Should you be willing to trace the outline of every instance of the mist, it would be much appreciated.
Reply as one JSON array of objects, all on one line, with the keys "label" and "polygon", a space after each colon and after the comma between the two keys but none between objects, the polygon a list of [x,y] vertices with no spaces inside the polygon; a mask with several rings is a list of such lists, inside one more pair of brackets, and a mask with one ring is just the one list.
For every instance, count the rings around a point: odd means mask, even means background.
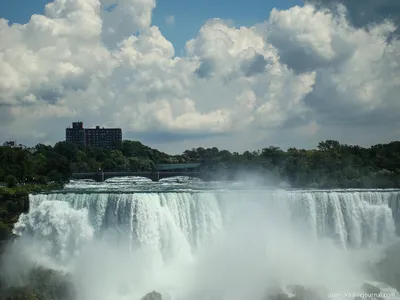
[{"label": "mist", "polygon": [[[3,257],[3,277],[9,286],[27,284],[29,271],[39,266],[67,274],[75,289],[77,300],[111,300],[140,299],[146,294],[154,290],[161,293],[164,299],[185,300],[226,299],[237,300],[248,299],[261,300],[270,295],[297,285],[319,289],[321,298],[327,298],[329,293],[360,292],[363,282],[375,279],[369,265],[382,259],[385,248],[396,242],[394,223],[389,207],[376,204],[365,203],[357,206],[344,205],[340,207],[334,197],[323,199],[318,202],[309,197],[296,199],[284,191],[267,192],[256,188],[253,180],[249,192],[243,193],[239,191],[194,193],[115,194],[94,198],[92,194],[50,195],[32,196],[30,213],[21,217],[15,228],[15,232],[21,235],[6,251]],[[377,219],[365,228],[360,225],[367,216]],[[340,237],[346,235],[351,240],[361,239],[358,244],[350,245]],[[346,222],[346,215],[353,215],[353,223]],[[328,208],[320,208],[324,202]]]}]

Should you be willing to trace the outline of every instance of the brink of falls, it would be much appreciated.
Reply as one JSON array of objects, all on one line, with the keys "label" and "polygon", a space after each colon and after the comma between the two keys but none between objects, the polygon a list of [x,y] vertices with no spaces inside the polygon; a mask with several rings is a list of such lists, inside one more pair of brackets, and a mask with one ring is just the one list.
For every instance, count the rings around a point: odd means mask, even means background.
[{"label": "brink of falls", "polygon": [[396,242],[396,226],[399,215],[400,191],[267,191],[263,190],[235,191],[167,192],[68,192],[30,196],[30,212],[21,216],[14,229],[15,233],[22,236],[15,244],[23,255],[25,264],[38,264],[71,273],[82,300],[100,300],[139,299],[154,289],[171,299],[249,299],[260,300],[273,285],[285,286],[292,285],[323,286],[330,291],[355,291],[364,281],[373,279],[367,265],[381,259],[382,249]]}]

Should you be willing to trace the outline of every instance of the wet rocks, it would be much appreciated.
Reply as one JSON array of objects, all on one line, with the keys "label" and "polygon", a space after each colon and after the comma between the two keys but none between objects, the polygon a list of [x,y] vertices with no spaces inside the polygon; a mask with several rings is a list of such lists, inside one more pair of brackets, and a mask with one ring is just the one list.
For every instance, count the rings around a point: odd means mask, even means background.
[{"label": "wet rocks", "polygon": [[314,287],[308,287],[300,285],[291,285],[283,289],[279,289],[272,292],[268,293],[264,300],[319,300],[323,300],[328,299],[329,292],[326,288],[318,286]]},{"label": "wet rocks", "polygon": [[141,300],[162,300],[162,295],[159,293],[155,291],[153,291],[149,293],[142,297]]},{"label": "wet rocks", "polygon": [[384,283],[380,282],[368,281],[363,284],[362,287],[363,294],[360,296],[354,297],[355,300],[363,299],[380,300],[400,300],[400,295],[398,291],[394,288]]},{"label": "wet rocks", "polygon": [[335,300],[340,300],[344,299],[349,300],[366,300],[364,299],[373,300],[400,300],[399,292],[394,288],[382,282],[366,281],[362,285],[357,291],[340,293],[333,293],[324,287],[318,286],[313,286],[293,285],[270,292],[263,300],[326,300],[330,299]]}]

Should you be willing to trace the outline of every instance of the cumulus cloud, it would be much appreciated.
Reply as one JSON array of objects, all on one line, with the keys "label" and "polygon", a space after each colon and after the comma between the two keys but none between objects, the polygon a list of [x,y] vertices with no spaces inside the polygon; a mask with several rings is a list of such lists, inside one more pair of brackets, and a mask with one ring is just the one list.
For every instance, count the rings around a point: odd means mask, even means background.
[{"label": "cumulus cloud", "polygon": [[395,24],[400,25],[400,1],[390,0],[366,0],[362,1],[354,0],[305,0],[306,3],[315,5],[316,9],[323,7],[331,9],[334,12],[340,14],[345,9],[351,23],[354,27],[365,27],[369,25],[375,25],[383,22],[387,20],[392,20]]},{"label": "cumulus cloud", "polygon": [[155,0],[121,0],[116,3],[104,0],[56,0],[46,6],[44,15],[33,15],[27,24],[12,24],[0,18],[0,136],[6,139],[17,139],[22,143],[55,142],[64,138],[64,130],[73,120],[83,120],[86,125],[117,126],[123,128],[125,138],[142,138],[146,142],[159,147],[162,142],[174,141],[169,146],[161,145],[164,150],[179,152],[187,147],[216,146],[239,150],[270,145],[313,147],[322,139],[333,138],[349,143],[367,144],[387,141],[399,136],[393,128],[400,128],[400,103],[397,98],[400,91],[400,40],[392,38],[397,30],[396,0],[381,2],[392,8],[384,19],[385,9],[378,10],[372,0],[363,2],[365,14],[370,13],[370,17],[361,21],[354,15],[357,10],[355,2],[348,2],[346,7],[339,2],[311,0],[302,7],[298,6],[285,10],[274,9],[263,24],[238,28],[220,19],[206,20],[197,36],[187,41],[185,55],[177,57],[173,46],[151,22]]}]

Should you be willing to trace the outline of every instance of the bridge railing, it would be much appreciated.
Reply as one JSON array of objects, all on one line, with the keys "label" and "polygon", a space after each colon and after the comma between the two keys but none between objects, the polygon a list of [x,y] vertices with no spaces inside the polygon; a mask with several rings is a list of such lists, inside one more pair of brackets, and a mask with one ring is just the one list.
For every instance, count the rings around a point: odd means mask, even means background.
[{"label": "bridge railing", "polygon": [[169,177],[180,176],[190,176],[188,177],[194,176],[198,177],[200,173],[199,171],[162,171],[128,172],[123,171],[121,172],[116,171],[114,172],[93,172],[73,173],[71,179],[93,179],[99,181],[103,181],[110,178],[117,177],[123,177],[132,176],[145,177],[150,179],[154,181],[158,181],[160,179]]}]

